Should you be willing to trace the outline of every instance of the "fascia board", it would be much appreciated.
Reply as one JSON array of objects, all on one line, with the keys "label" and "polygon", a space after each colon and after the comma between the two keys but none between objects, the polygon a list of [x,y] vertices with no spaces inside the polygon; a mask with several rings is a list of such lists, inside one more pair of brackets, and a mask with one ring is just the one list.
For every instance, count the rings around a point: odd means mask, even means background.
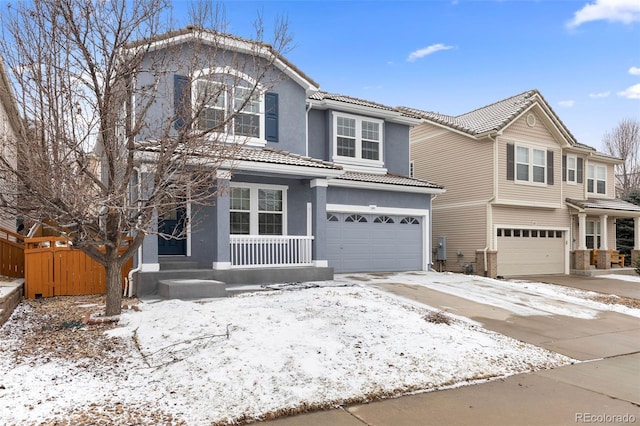
[{"label": "fascia board", "polygon": [[328,180],[328,185],[331,187],[338,187],[356,189],[361,189],[383,191],[426,194],[441,194],[447,191],[445,189],[435,188],[418,187],[398,185],[380,183],[352,181],[339,179]]},{"label": "fascia board", "polygon": [[278,174],[293,175],[298,175],[312,177],[323,177],[332,178],[340,176],[346,172],[340,169],[333,169],[309,167],[305,166],[287,165],[271,163],[266,163],[247,161],[234,161],[232,162],[224,162],[223,167],[241,171],[255,171]]},{"label": "fascia board", "polygon": [[386,121],[413,126],[419,125],[422,121],[422,119],[403,116],[402,113],[395,111],[391,111],[359,105],[351,104],[339,101],[331,100],[322,100],[308,99],[309,102],[313,108],[322,110],[327,109],[343,112],[351,113],[385,119]]}]

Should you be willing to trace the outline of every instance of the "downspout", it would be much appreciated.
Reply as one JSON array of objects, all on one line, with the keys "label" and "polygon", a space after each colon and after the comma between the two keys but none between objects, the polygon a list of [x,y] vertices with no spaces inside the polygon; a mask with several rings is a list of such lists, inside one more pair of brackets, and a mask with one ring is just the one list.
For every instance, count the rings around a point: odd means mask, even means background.
[{"label": "downspout", "polygon": [[[133,274],[138,272],[141,270],[142,262],[142,244],[138,247],[137,256],[138,261],[136,268],[130,270],[127,277],[127,282],[125,288],[125,297],[133,297],[133,288],[132,284]],[[137,177],[138,193],[138,197],[140,197],[141,185],[141,173],[138,167],[134,167]]]},{"label": "downspout", "polygon": [[494,171],[493,176],[493,195],[487,202],[487,218],[488,224],[487,228],[490,230],[490,234],[487,240],[487,246],[482,250],[483,254],[484,268],[484,276],[487,277],[488,275],[488,270],[487,266],[488,262],[488,255],[487,253],[491,245],[490,242],[493,237],[493,231],[492,229],[493,225],[491,203],[496,200],[498,187],[497,182],[497,172],[498,168],[497,161],[497,140],[495,137],[500,133],[496,132],[492,138],[492,134],[487,134],[487,138],[493,142],[494,155],[493,156],[493,167]]}]

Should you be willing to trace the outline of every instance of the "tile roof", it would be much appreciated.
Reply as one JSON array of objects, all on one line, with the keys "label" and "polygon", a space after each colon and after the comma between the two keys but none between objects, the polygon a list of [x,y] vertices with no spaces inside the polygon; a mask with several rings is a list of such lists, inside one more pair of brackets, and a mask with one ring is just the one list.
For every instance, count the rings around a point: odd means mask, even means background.
[{"label": "tile roof", "polygon": [[346,103],[359,106],[392,112],[399,113],[403,116],[413,118],[421,118],[421,116],[411,113],[402,109],[385,105],[371,101],[344,95],[327,93],[323,91],[319,91],[309,96],[309,99],[319,101],[328,100]]},{"label": "tile roof", "polygon": [[342,167],[332,163],[317,159],[292,153],[285,151],[267,147],[263,148],[249,148],[245,147],[238,150],[234,156],[234,160],[241,161],[247,161],[299,166],[341,170]]},{"label": "tile roof", "polygon": [[[489,132],[501,130],[519,115],[536,102],[540,102],[544,108],[548,109],[548,113],[569,136],[573,144],[576,140],[538,91],[534,89],[519,94],[496,102],[458,116],[452,116],[405,107],[398,107],[408,113],[438,123],[475,136]],[[585,147],[587,145],[579,145]]]},{"label": "tile roof", "polygon": [[634,204],[620,199],[602,199],[590,198],[586,200],[580,200],[567,198],[566,201],[578,207],[586,209],[599,209],[623,211],[640,212],[640,206]]},{"label": "tile roof", "polygon": [[444,189],[444,187],[440,185],[426,181],[399,175],[389,174],[391,173],[383,174],[377,174],[357,172],[351,172],[349,171],[338,177],[336,179],[355,181],[364,182],[386,184],[404,186],[421,187],[437,189]]}]

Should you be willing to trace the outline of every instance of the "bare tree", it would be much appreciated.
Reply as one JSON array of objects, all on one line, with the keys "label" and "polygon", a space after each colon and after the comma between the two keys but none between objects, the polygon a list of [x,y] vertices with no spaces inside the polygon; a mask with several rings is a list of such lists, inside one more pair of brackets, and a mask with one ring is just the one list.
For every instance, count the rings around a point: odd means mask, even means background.
[{"label": "bare tree", "polygon": [[[26,131],[15,142],[18,167],[13,166],[8,155],[0,158],[0,173],[13,176],[18,182],[18,192],[2,199],[2,207],[36,223],[45,224],[66,236],[73,246],[83,251],[105,267],[107,278],[107,316],[120,314],[122,293],[121,268],[134,254],[146,235],[158,232],[157,219],[181,206],[187,198],[194,205],[210,205],[217,199],[216,170],[231,170],[235,156],[255,124],[245,112],[265,90],[277,82],[282,75],[272,66],[290,42],[285,21],[277,22],[271,44],[262,43],[263,27],[260,16],[256,21],[255,42],[226,35],[215,30],[225,26],[219,9],[200,5],[193,8],[192,26],[172,32],[169,20],[170,1],[166,0],[112,0],[98,1],[76,0],[35,0],[8,5],[3,20],[2,53],[11,71],[18,105],[26,124]],[[190,89],[198,70],[220,68],[236,70],[200,81],[193,96]],[[230,88],[243,86],[225,111],[212,109]],[[173,231],[161,236],[165,238],[182,238],[185,231]],[[173,87],[184,83],[186,88],[176,100]],[[173,43],[178,36],[186,36],[181,44]],[[229,50],[229,45],[241,46],[240,50]],[[184,76],[180,82],[174,79],[177,75]]]},{"label": "bare tree", "polygon": [[625,161],[616,167],[616,186],[622,196],[628,195],[631,191],[640,189],[640,121],[636,119],[627,118],[620,121],[617,127],[611,132],[605,134],[603,139],[606,152],[611,155],[621,158]]}]

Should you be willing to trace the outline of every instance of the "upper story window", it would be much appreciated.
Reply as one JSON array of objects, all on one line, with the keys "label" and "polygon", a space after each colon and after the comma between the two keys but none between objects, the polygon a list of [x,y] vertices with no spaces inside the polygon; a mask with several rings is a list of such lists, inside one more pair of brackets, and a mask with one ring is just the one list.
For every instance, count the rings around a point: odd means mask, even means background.
[{"label": "upper story window", "polygon": [[516,180],[518,181],[540,183],[545,183],[546,169],[546,151],[544,150],[521,146],[516,146]]},{"label": "upper story window", "polygon": [[607,173],[606,166],[594,165],[587,165],[587,192],[597,194],[606,194],[606,175]]},{"label": "upper story window", "polygon": [[242,141],[255,146],[264,146],[268,142],[279,142],[278,94],[273,92],[265,92],[250,76],[233,69],[223,67],[212,69],[207,69],[196,72],[190,77],[174,74],[174,129],[183,129],[193,111],[199,111],[197,118],[190,127],[202,130],[211,130],[216,133],[225,135],[232,141],[242,138]]},{"label": "upper story window", "polygon": [[217,128],[221,132],[234,136],[241,136],[255,138],[262,138],[263,118],[263,96],[247,87],[229,86],[222,83],[205,79],[198,79],[196,85],[197,99],[203,103],[203,109],[197,124],[198,128],[202,130]]},{"label": "upper story window", "polygon": [[353,164],[378,166],[382,166],[383,162],[382,154],[383,150],[383,121],[375,119],[339,113],[334,112],[333,117],[334,151],[334,161]]},{"label": "upper story window", "polygon": [[511,143],[506,143],[506,180],[522,183],[554,185],[554,151],[534,147],[525,145],[518,145]]},{"label": "upper story window", "polygon": [[576,183],[577,179],[577,157],[573,156],[567,156],[566,159],[566,181],[569,183]]}]

